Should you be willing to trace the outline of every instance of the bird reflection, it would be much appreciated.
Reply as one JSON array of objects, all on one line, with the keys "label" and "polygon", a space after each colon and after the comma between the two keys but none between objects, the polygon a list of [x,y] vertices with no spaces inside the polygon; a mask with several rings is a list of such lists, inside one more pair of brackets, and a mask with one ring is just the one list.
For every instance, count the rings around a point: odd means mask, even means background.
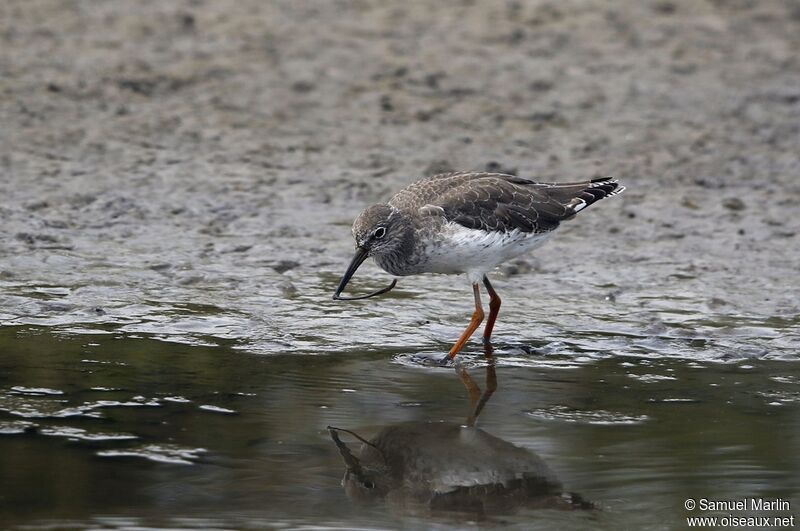
[{"label": "bird reflection", "polygon": [[477,418],[482,410],[497,388],[497,381],[495,367],[495,361],[493,355],[493,348],[489,342],[484,344],[484,354],[487,361],[485,385],[485,391],[482,391],[463,366],[457,364],[456,371],[463,384],[467,390],[469,398],[470,408],[466,423],[467,427],[474,427]]},{"label": "bird reflection", "polygon": [[[402,513],[423,514],[458,512],[475,517],[513,513],[523,508],[592,509],[593,505],[575,494],[565,493],[562,485],[554,473],[538,455],[475,427],[476,420],[497,387],[494,360],[488,347],[485,386],[483,391],[465,369],[459,367],[456,372],[467,389],[470,405],[466,423],[409,421],[386,426],[368,441],[353,431],[329,426],[328,430],[344,461],[346,469],[342,484],[350,500],[362,502],[385,500],[391,509]],[[351,450],[342,437],[357,439],[360,449]]]}]

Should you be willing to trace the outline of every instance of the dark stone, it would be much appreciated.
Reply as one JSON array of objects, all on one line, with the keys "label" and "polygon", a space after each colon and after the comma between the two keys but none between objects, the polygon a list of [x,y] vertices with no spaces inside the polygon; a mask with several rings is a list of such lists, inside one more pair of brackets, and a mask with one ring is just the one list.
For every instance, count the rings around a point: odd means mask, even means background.
[{"label": "dark stone", "polygon": [[726,208],[733,211],[740,211],[745,209],[746,207],[745,203],[738,197],[733,197],[731,198],[727,198],[722,201],[722,205]]},{"label": "dark stone", "polygon": [[530,90],[537,92],[545,92],[554,89],[554,83],[549,80],[539,79],[541,80],[536,80],[530,83]]},{"label": "dark stone", "polygon": [[300,265],[299,262],[291,260],[282,260],[271,266],[273,270],[281,274],[287,271],[294,269]]},{"label": "dark stone", "polygon": [[658,2],[653,6],[653,9],[656,13],[664,15],[669,15],[674,14],[677,10],[677,6],[673,2],[669,1],[664,1]]},{"label": "dark stone", "polygon": [[517,175],[518,171],[518,168],[513,168],[496,161],[488,161],[485,166],[485,171],[492,173],[501,173],[511,175]]},{"label": "dark stone", "polygon": [[293,83],[291,87],[294,92],[301,93],[307,93],[312,91],[316,88],[314,84],[309,81],[301,80]]},{"label": "dark stone", "polygon": [[186,13],[179,15],[179,22],[183,30],[190,31],[195,29],[196,23],[195,17],[191,14]]},{"label": "dark stone", "polygon": [[429,74],[425,76],[424,81],[427,86],[432,89],[439,89],[439,81],[445,77],[445,74],[441,72],[437,72],[435,73]]},{"label": "dark stone", "polygon": [[28,210],[34,211],[49,207],[50,203],[45,200],[38,200],[33,202],[32,202],[25,205],[25,208]]}]

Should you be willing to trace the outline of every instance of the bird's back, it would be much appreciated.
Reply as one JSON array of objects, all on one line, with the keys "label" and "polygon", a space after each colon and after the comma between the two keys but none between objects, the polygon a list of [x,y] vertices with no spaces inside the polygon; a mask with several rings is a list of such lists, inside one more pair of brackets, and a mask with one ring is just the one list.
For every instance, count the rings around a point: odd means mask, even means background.
[{"label": "bird's back", "polygon": [[471,229],[506,232],[517,229],[523,232],[547,232],[557,227],[560,221],[570,218],[582,209],[603,198],[620,193],[625,189],[613,178],[600,178],[586,181],[565,183],[541,183],[515,176],[496,173],[459,172],[438,175],[415,182],[392,197],[388,204],[393,208],[407,212],[414,216],[438,215],[451,222],[457,223]]},{"label": "bird's back", "polygon": [[504,174],[470,172],[442,174],[415,182],[395,195],[388,203],[389,207],[401,212],[415,228],[414,250],[401,260],[376,257],[376,261],[386,270],[399,275],[427,272],[442,273],[467,273],[472,282],[506,260],[526,253],[544,243],[561,222],[572,217],[579,211],[598,200],[623,191],[616,180],[608,178],[568,183],[540,183],[523,178]]},{"label": "bird's back", "polygon": [[402,210],[418,208],[435,201],[454,189],[461,187],[477,179],[491,177],[509,177],[503,174],[468,172],[455,172],[439,174],[416,181],[399,192],[390,199],[389,205]]}]

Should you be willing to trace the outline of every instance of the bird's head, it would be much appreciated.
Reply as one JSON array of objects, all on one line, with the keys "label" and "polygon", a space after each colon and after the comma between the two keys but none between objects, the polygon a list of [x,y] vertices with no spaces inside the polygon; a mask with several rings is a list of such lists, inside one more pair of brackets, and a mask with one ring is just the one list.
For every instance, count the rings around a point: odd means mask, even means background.
[{"label": "bird's head", "polygon": [[[352,431],[328,426],[330,436],[338,448],[346,466],[346,470],[342,483],[348,496],[355,501],[371,501],[385,496],[390,489],[397,487],[393,478],[382,450],[372,442],[368,441]],[[348,446],[339,437],[340,430],[353,436],[363,443],[359,456],[354,455]]]},{"label": "bird's head", "polygon": [[399,215],[396,215],[394,210],[386,204],[376,204],[368,207],[357,217],[353,224],[352,231],[357,246],[366,249],[368,256],[378,256],[394,252],[402,243],[403,233]]},{"label": "bird's head", "polygon": [[365,296],[348,298],[340,296],[347,283],[364,260],[369,257],[379,257],[389,256],[399,252],[407,244],[411,230],[401,214],[386,204],[376,204],[368,207],[357,217],[351,230],[356,243],[356,252],[335,293],[334,299],[348,300],[366,298],[385,293],[394,287],[396,280],[388,287]]}]

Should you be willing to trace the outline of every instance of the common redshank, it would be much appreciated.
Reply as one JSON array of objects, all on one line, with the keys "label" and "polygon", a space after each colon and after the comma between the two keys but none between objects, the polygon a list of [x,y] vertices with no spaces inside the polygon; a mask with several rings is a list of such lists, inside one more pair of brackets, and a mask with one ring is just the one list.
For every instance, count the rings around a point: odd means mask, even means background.
[{"label": "common redshank", "polygon": [[425,273],[466,274],[473,288],[475,307],[470,323],[448,353],[448,358],[453,359],[484,320],[479,283],[483,283],[490,297],[488,318],[483,334],[484,341],[489,343],[501,302],[486,274],[503,262],[528,252],[544,243],[560,224],[596,201],[622,192],[625,188],[612,178],[606,177],[579,182],[561,183],[540,183],[516,176],[496,173],[457,172],[437,175],[415,182],[393,196],[388,202],[369,206],[355,220],[352,230],[356,243],[356,252],[333,296],[334,300],[355,300],[368,298],[388,292],[397,284],[395,278],[389,286],[372,293],[356,297],[346,297],[341,295],[349,281],[363,261],[371,256],[382,269],[396,277]]}]

